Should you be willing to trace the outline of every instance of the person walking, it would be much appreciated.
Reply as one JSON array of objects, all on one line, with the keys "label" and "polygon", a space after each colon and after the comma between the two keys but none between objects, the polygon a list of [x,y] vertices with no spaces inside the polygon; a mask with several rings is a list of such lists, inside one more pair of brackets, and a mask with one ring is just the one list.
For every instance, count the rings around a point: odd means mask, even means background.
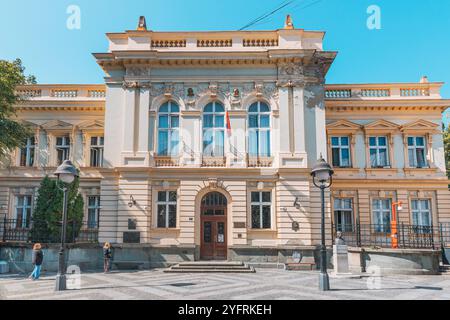
[{"label": "person walking", "polygon": [[43,261],[43,253],[42,248],[40,243],[36,243],[33,247],[32,258],[32,262],[34,266],[34,269],[29,278],[33,280],[38,280],[40,276],[41,268]]},{"label": "person walking", "polygon": [[104,263],[104,273],[106,273],[110,271],[110,266],[112,255],[111,244],[108,242],[107,241],[104,245],[103,249]]}]

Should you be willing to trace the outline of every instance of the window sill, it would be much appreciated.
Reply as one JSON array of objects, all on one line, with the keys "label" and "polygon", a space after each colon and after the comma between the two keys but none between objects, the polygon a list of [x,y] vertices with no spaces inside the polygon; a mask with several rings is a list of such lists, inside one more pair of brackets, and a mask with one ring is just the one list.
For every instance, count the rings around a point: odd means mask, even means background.
[{"label": "window sill", "polygon": [[250,233],[259,234],[276,234],[277,232],[277,230],[269,229],[249,229],[248,228],[247,233],[252,234]]},{"label": "window sill", "polygon": [[177,233],[181,232],[181,229],[179,228],[151,228],[150,231],[150,233]]}]

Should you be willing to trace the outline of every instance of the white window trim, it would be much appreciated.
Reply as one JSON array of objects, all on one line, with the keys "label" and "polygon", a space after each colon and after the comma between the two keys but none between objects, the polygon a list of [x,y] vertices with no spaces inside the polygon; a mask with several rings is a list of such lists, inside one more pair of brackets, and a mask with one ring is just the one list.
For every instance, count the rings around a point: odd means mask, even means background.
[{"label": "white window trim", "polygon": [[[226,123],[226,114],[225,105],[219,101],[214,101],[207,104],[203,107],[202,120],[202,138],[201,143],[202,153],[203,157],[225,157],[226,153],[226,139],[225,135]],[[204,141],[205,135],[205,131],[209,131],[212,132],[212,154],[206,154],[205,151]],[[216,138],[217,132],[223,132],[223,138],[224,136],[222,155],[218,155],[214,154],[216,147]],[[204,117],[207,115],[213,115],[213,127],[205,128],[204,125]],[[217,116],[223,116],[224,120],[224,124],[223,127],[215,127],[215,120]],[[210,104],[214,105],[213,106],[213,112],[204,112],[205,108]],[[224,112],[215,112],[217,103],[224,108]]]},{"label": "white window trim", "polygon": [[[375,167],[388,168],[391,166],[390,163],[390,157],[388,143],[389,145],[389,140],[387,136],[370,136],[369,139],[369,159],[370,165],[373,169],[374,165],[373,167],[371,160],[371,155],[370,151],[372,150],[376,150],[377,166]],[[381,155],[380,150],[386,150],[386,165],[384,166],[380,166],[381,160]],[[384,146],[380,146],[379,143],[379,138],[385,138],[386,140],[386,145]],[[370,140],[371,138],[375,138],[376,142],[376,146],[371,146],[370,144]]]},{"label": "white window trim", "polygon": [[[33,195],[31,194],[15,194],[13,195],[14,203],[14,207],[13,205],[14,212],[15,228],[18,228],[17,224],[18,218],[18,209],[21,209],[22,226],[18,227],[21,228],[25,228],[27,227],[23,225],[26,220],[26,209],[30,208],[30,220],[32,219],[34,206],[34,202]],[[24,199],[24,205],[20,208],[18,204],[19,202],[19,197],[23,197]],[[30,203],[25,204],[25,199],[28,199],[28,196],[30,199]]]},{"label": "white window trim", "polygon": [[[254,189],[249,191],[248,197],[249,201],[249,214],[248,225],[250,230],[256,231],[260,230],[261,231],[271,231],[275,230],[275,226],[274,225],[276,220],[274,216],[274,190],[269,189],[265,189],[261,190]],[[271,201],[270,203],[266,202],[252,202],[251,200],[251,196],[253,192],[262,193],[266,192],[271,194]],[[261,228],[253,228],[252,221],[252,210],[251,210],[253,205],[259,205],[260,207],[260,224]],[[262,228],[263,224],[263,220],[262,207],[269,205],[270,205],[270,228]],[[262,199],[261,196],[260,199]]]},{"label": "white window trim", "polygon": [[[411,219],[414,226],[414,214],[416,213],[418,214],[419,220],[422,220],[422,214],[424,213],[428,213],[430,225],[421,224],[417,224],[417,226],[424,226],[431,227],[433,224],[432,206],[432,202],[431,199],[414,198],[416,199],[411,199]],[[428,203],[428,209],[422,208],[422,201],[427,201]],[[418,209],[413,210],[412,202],[415,202],[413,201],[417,201],[418,206],[417,207]]]},{"label": "white window trim", "polygon": [[[181,111],[179,104],[174,101],[166,101],[158,107],[156,114],[156,135],[155,152],[158,157],[177,157],[180,155],[181,133],[180,126],[181,128],[181,112],[175,112],[171,112],[171,104],[177,105],[180,111]],[[168,149],[168,153],[165,155],[159,153],[159,135],[162,131],[168,133],[168,139],[167,143]],[[171,137],[173,132],[177,131],[179,140],[178,143],[178,149],[175,154],[172,154]],[[159,119],[161,115],[168,115],[168,128],[160,128],[160,119]],[[171,128],[171,117],[178,117],[178,128]],[[160,112],[161,107],[166,104],[168,104],[169,112]]]},{"label": "white window trim", "polygon": [[[66,134],[68,135],[55,135],[54,139],[55,143],[55,164],[58,165],[58,150],[62,150],[65,153],[67,153],[65,158],[68,160],[70,159],[71,153],[71,142],[72,138],[71,138],[70,134]],[[59,145],[57,144],[59,138],[63,138],[63,142],[65,142],[65,144]]]},{"label": "white window trim", "polygon": [[[86,195],[87,211],[87,217],[86,222],[87,228],[90,228],[89,222],[89,210],[93,209],[94,210],[95,210],[95,220],[97,228],[99,228],[100,213],[101,207],[101,202],[100,195]],[[95,197],[96,199],[95,204],[94,206],[90,206],[89,203],[89,198],[92,198],[90,197]]]},{"label": "white window trim", "polygon": [[[89,146],[90,144],[89,153],[89,166],[93,168],[93,163],[92,165],[93,160],[91,154],[92,156],[92,152],[95,148],[99,154],[97,156],[100,160],[98,166],[95,166],[99,168],[103,167],[104,161],[104,142],[103,140],[103,144],[99,144],[100,138],[103,138],[104,141],[104,136],[102,135],[92,135],[90,136],[89,137]],[[92,145],[92,138],[97,138],[97,143],[96,145]]]},{"label": "white window trim", "polygon": [[[385,229],[385,225],[383,224],[376,224],[375,221],[375,214],[381,214],[382,218],[384,213],[389,212],[389,220],[391,223],[392,219],[392,203],[393,199],[391,198],[372,198],[370,203],[371,207],[371,213],[372,225],[375,226],[382,226],[382,230],[380,231],[374,230],[370,230],[376,233],[389,233]],[[381,203],[387,200],[389,201],[389,208],[387,209],[383,209],[381,205],[379,209],[375,209],[374,206],[374,201],[377,201]]]},{"label": "white window trim", "polygon": [[[350,148],[351,142],[351,137],[347,136],[338,136],[334,135],[336,136],[331,136],[331,152],[334,149],[339,149],[339,168],[350,168],[352,167],[352,163],[351,146]],[[349,162],[348,166],[344,166],[342,165],[343,161],[342,150],[344,149],[348,149],[348,162]],[[342,141],[341,143],[342,138],[348,138],[348,145],[342,145]],[[337,138],[340,140],[339,141],[338,145],[333,145],[333,138]],[[331,154],[332,162],[333,160],[333,152]]]},{"label": "white window trim", "polygon": [[[418,168],[417,149],[423,149],[424,159],[424,167],[419,167],[422,168],[426,168],[429,166],[427,156],[427,137],[425,136],[408,136],[406,141],[407,145],[408,154],[407,155],[409,166],[409,167],[414,168]],[[410,161],[409,154],[409,150],[413,150],[414,159],[414,163],[411,164]],[[417,146],[417,138],[423,138],[424,142],[424,146]],[[411,147],[409,144],[409,138],[413,138],[414,143]]]},{"label": "white window trim", "polygon": [[[250,157],[272,157],[272,131],[271,133],[272,121],[271,116],[272,112],[270,104],[263,101],[258,101],[253,103],[247,108],[248,112],[247,117],[247,122],[248,134],[247,138],[248,152],[247,152]],[[261,146],[261,133],[264,133],[268,131],[269,133],[269,155],[262,155]],[[258,146],[257,155],[250,155],[250,132],[256,132],[258,139]],[[254,128],[250,128],[250,116],[255,114],[258,118],[258,127]],[[261,129],[260,123],[261,125],[261,116],[269,116],[269,126]],[[256,112],[249,112],[250,108],[253,104],[257,103],[258,111]],[[267,105],[270,111],[261,112],[260,110],[261,104]]]},{"label": "white window trim", "polygon": [[[333,217],[335,226],[337,226],[336,215],[336,211],[339,211],[350,212],[350,216],[351,216],[350,220],[352,229],[354,229],[355,226],[354,221],[354,198],[350,197],[337,197],[333,198]],[[342,200],[347,200],[347,199],[351,201],[351,207],[350,209],[342,207]],[[337,199],[338,200],[340,204],[340,207],[336,207],[335,204]]]},{"label": "white window trim", "polygon": [[[179,193],[177,189],[171,189],[167,190],[163,189],[156,189],[153,196],[154,196],[155,201],[154,212],[153,218],[154,216],[154,221],[153,225],[155,229],[178,229],[179,227]],[[158,206],[161,205],[166,205],[166,209],[165,226],[163,227],[158,227]],[[169,227],[169,205],[175,205],[176,207],[176,223],[175,227]],[[166,194],[166,199],[168,199],[168,193],[171,192],[175,192],[177,196],[177,200],[175,201],[158,201],[158,196],[159,192],[165,192]]]},{"label": "white window trim", "polygon": [[[27,138],[27,142],[25,146],[23,148],[19,148],[19,154],[18,165],[24,167],[32,167],[35,165],[36,161],[37,152],[36,143],[36,137],[29,137],[31,138]],[[22,166],[21,162],[22,150],[26,148],[26,162],[24,166]],[[30,164],[31,160],[31,149],[35,150],[34,151],[33,163]],[[31,144],[32,139],[34,139],[35,144]]]}]

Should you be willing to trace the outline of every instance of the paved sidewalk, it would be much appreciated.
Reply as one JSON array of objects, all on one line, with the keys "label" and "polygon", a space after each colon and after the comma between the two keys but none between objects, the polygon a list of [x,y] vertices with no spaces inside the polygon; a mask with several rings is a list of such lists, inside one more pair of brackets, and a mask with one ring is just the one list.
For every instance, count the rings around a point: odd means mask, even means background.
[{"label": "paved sidewalk", "polygon": [[55,274],[45,275],[38,281],[32,281],[21,275],[0,275],[0,299],[51,299],[86,300],[103,299],[112,300],[116,299],[163,300],[203,300],[207,299],[234,300],[266,300],[282,299],[311,300],[327,299],[340,300],[365,299],[390,300],[397,299],[433,299],[450,300],[450,276],[446,275],[438,276],[404,276],[352,279],[330,279],[331,291],[323,293],[318,290],[318,272],[299,272],[280,270],[258,269],[255,274],[165,274],[162,270],[119,272],[114,272],[109,274],[97,273],[82,273],[81,278],[81,285],[79,289],[60,292],[54,292]]}]

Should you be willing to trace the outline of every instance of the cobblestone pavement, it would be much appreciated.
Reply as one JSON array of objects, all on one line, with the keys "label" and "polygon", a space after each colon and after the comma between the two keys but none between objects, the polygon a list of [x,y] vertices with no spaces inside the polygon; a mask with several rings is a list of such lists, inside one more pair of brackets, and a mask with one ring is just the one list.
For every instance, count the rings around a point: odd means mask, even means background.
[{"label": "cobblestone pavement", "polygon": [[54,292],[55,274],[44,274],[39,281],[32,281],[23,276],[17,275],[0,275],[0,299],[18,299],[22,300],[43,299],[90,300],[96,299],[121,300],[137,299],[142,300],[205,300],[209,299],[232,300],[269,300],[280,299],[311,300],[326,299],[341,300],[364,299],[390,300],[397,299],[435,299],[450,300],[450,275],[426,276],[395,276],[371,278],[365,277],[358,279],[330,279],[331,292],[319,292],[318,287],[318,272],[299,272],[280,270],[259,269],[253,274],[166,274],[161,270],[102,273],[82,273],[81,278],[81,286],[77,289],[73,289],[62,292]]}]

